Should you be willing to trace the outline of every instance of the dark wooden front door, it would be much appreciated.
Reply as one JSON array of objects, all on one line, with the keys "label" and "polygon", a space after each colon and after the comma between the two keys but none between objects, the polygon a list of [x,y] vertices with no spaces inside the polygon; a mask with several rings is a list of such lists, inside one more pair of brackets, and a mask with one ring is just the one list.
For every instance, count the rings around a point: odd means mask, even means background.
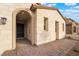
[{"label": "dark wooden front door", "polygon": [[24,24],[17,23],[16,26],[16,37],[19,38],[24,37]]}]

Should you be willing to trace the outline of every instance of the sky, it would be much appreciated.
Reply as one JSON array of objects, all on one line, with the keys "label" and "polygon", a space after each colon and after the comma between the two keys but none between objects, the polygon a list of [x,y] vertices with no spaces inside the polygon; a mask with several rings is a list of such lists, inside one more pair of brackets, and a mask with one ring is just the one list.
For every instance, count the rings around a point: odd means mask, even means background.
[{"label": "sky", "polygon": [[79,3],[45,3],[41,4],[46,6],[58,8],[61,13],[64,17],[70,18],[74,20],[79,23]]}]

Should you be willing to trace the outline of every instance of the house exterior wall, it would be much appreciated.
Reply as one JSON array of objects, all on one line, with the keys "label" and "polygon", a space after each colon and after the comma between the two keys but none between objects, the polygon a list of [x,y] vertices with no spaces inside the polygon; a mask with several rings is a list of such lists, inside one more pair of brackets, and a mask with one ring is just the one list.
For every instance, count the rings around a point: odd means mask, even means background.
[{"label": "house exterior wall", "polygon": [[66,34],[72,34],[72,24],[66,24]]},{"label": "house exterior wall", "polygon": [[[67,27],[66,25],[66,34],[70,34],[77,33],[77,26],[72,24],[70,26],[70,23]],[[75,26],[75,30],[74,28]]]},{"label": "house exterior wall", "polygon": [[25,25],[25,33],[24,31],[25,35],[25,38],[29,40],[30,42],[31,40],[31,19],[29,22],[29,19]]},{"label": "house exterior wall", "polygon": [[[74,22],[72,22],[72,29],[73,27],[72,31],[73,33],[77,33],[77,24]],[[74,28],[75,26],[75,30]]]},{"label": "house exterior wall", "polygon": [[79,33],[79,25],[77,25],[77,33]]},{"label": "house exterior wall", "polygon": [[[16,40],[15,40],[15,34],[12,33],[15,32],[15,28],[12,27],[15,27],[16,24],[16,20],[14,19],[16,15],[17,12],[18,12],[18,9],[26,9],[27,8],[29,9],[30,8],[31,4],[8,4],[8,3],[5,3],[5,4],[0,4],[0,17],[6,17],[7,18],[7,21],[5,25],[0,25],[0,56],[5,51],[7,50],[15,49],[16,48]],[[15,13],[15,15],[12,14]],[[15,25],[12,24],[15,24]],[[13,22],[15,22],[13,23]],[[14,35],[14,36],[13,36]],[[13,40],[14,39],[14,40]]]},{"label": "house exterior wall", "polygon": [[[7,19],[7,21],[5,25],[0,25],[0,56],[4,51],[9,50],[11,50],[16,48],[16,14],[21,10],[25,10],[31,14],[32,18],[31,25],[28,26],[31,26],[31,36],[30,34],[32,43],[33,45],[35,43],[37,45],[49,42],[56,40],[55,25],[55,21],[58,21],[59,23],[59,39],[62,39],[65,35],[65,23],[61,16],[60,15],[56,10],[51,10],[41,9],[37,9],[37,12],[31,13],[31,11],[29,11],[29,9],[31,5],[32,4],[9,4],[5,3],[7,4],[0,4],[0,16],[6,17]],[[44,17],[48,17],[48,25],[49,23],[48,27],[48,31],[44,31],[44,27],[43,29],[44,25],[44,20],[43,22]],[[62,29],[62,25],[64,22],[64,32]]]},{"label": "house exterior wall", "polygon": [[77,27],[77,23],[74,21],[68,18],[65,18],[66,26],[67,24],[66,29],[66,34],[72,34],[77,33],[78,28]]},{"label": "house exterior wall", "polygon": [[2,53],[7,49],[11,49],[12,47],[12,19],[11,15],[12,17],[11,11],[12,10],[10,10],[6,7],[5,7],[2,5],[0,5],[0,18],[2,16],[7,18],[7,21],[5,25],[0,25],[0,55]]},{"label": "house exterior wall", "polygon": [[[59,23],[59,39],[61,39],[65,37],[65,22],[59,13],[55,10],[39,9],[37,9],[37,37],[36,44],[38,45],[49,42],[56,40],[55,26],[55,21],[58,21]],[[48,31],[45,31],[44,28],[44,17],[47,17],[48,19]],[[64,31],[61,29],[63,29],[62,25],[64,22]]]}]

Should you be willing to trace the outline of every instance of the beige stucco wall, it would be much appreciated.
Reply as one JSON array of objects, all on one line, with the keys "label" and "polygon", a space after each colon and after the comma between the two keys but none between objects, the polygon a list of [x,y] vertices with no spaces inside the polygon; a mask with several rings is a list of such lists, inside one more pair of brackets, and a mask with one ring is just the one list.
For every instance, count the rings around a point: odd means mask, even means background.
[{"label": "beige stucco wall", "polygon": [[79,33],[79,25],[77,25],[77,33]]},{"label": "beige stucco wall", "polygon": [[[32,34],[29,36],[33,35],[32,38],[33,44],[35,41],[36,45],[37,45],[52,41],[56,40],[55,25],[55,21],[59,21],[59,28],[60,26],[59,33],[59,39],[63,38],[65,34],[65,29],[63,33],[62,28],[62,23],[66,23],[64,21],[57,11],[53,10],[39,9],[37,9],[37,13],[33,13],[32,19],[31,23],[33,23],[29,26],[33,25],[32,26],[33,31],[32,29],[31,32]],[[25,10],[29,11],[29,9],[31,5],[32,4],[0,4],[0,16],[6,17],[7,19],[7,23],[4,25],[0,25],[0,56],[4,51],[14,49],[16,48],[16,37],[15,39],[16,35],[15,37],[16,32],[15,34],[16,29],[15,31],[16,21],[16,17],[15,17],[17,13],[21,10]],[[49,22],[49,26],[47,27],[49,27],[49,31],[47,31],[47,32],[43,30],[44,23],[43,18],[44,17],[48,17],[49,21],[47,22]]]},{"label": "beige stucco wall", "polygon": [[26,21],[25,28],[25,33],[24,31],[25,35],[25,38],[31,41],[31,28],[32,30],[31,25],[31,19],[28,19],[28,21]]},{"label": "beige stucco wall", "polygon": [[[64,30],[65,28],[65,22],[58,12],[55,10],[39,9],[37,9],[37,37],[36,44],[38,45],[49,42],[56,40],[55,26],[55,21],[58,21],[59,23],[59,39],[60,39],[64,38],[65,34],[65,29],[63,32],[62,27],[63,29],[62,25],[64,22]],[[48,17],[48,31],[45,31],[44,28],[44,17]]]},{"label": "beige stucco wall", "polygon": [[11,49],[12,48],[11,44],[12,46],[12,19],[11,15],[13,15],[9,12],[11,12],[8,8],[3,6],[4,5],[0,5],[0,18],[2,16],[7,18],[7,23],[4,25],[0,25],[0,54],[7,49]]},{"label": "beige stucco wall", "polygon": [[[74,22],[72,22],[72,33],[77,33],[77,24]],[[76,27],[76,32],[74,32],[74,27]]]},{"label": "beige stucco wall", "polygon": [[[13,16],[17,16],[15,15],[19,10],[18,9],[25,9],[28,8],[29,9],[31,5],[31,4],[9,4],[9,3],[0,4],[0,18],[2,16],[7,18],[7,23],[5,25],[0,25],[0,56],[5,51],[7,50],[15,49],[16,46],[15,45],[16,45],[16,40],[13,40],[13,38],[12,35],[14,34],[12,33],[13,28],[12,27],[13,27],[13,21],[15,21],[15,19],[13,19]],[[14,46],[13,46],[13,43],[14,43]],[[12,13],[15,13],[15,14]],[[16,31],[14,30],[14,31]],[[15,26],[15,25],[14,25]],[[14,42],[13,42],[14,41]]]}]

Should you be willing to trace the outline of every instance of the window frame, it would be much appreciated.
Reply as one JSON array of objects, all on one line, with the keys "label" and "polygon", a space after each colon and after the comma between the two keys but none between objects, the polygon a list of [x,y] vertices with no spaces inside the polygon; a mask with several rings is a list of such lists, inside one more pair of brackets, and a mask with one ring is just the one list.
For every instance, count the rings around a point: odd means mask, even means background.
[{"label": "window frame", "polygon": [[48,17],[44,17],[44,30],[47,31],[48,31]]}]

